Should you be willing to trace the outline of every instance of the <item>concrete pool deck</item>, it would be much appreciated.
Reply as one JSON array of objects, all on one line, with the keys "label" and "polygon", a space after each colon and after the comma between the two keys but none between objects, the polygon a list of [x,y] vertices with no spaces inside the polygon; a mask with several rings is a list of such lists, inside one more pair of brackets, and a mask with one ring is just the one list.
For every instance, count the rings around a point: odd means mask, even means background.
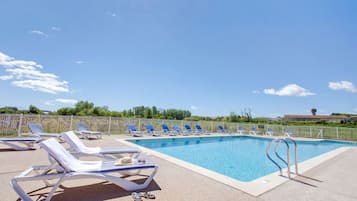
[{"label": "concrete pool deck", "polygon": [[[159,165],[159,169],[153,181],[147,189],[143,190],[153,192],[156,196],[155,200],[162,201],[206,201],[229,200],[257,200],[261,201],[286,200],[357,200],[357,170],[357,148],[351,148],[307,171],[304,174],[282,184],[258,196],[253,196],[235,188],[217,181],[213,179],[180,166],[158,157],[151,154],[147,155],[144,152],[142,155],[151,159]],[[18,199],[17,195],[12,189],[9,184],[11,178],[20,173],[32,165],[47,164],[47,155],[44,150],[39,149],[32,151],[15,151],[9,150],[7,146],[0,145],[0,160],[2,163],[0,167],[0,200],[5,201],[13,201]],[[87,179],[68,181],[61,187],[52,200],[120,200],[132,200],[130,193],[113,184],[101,180]],[[119,146],[122,144],[116,140],[119,138],[127,138],[127,135],[114,135],[108,136],[104,135],[102,140],[83,140],[83,142],[89,146]],[[31,183],[24,183],[26,192],[36,191],[32,193],[32,199],[36,201],[39,197],[43,197],[49,189],[42,189],[43,185],[41,182]]]}]

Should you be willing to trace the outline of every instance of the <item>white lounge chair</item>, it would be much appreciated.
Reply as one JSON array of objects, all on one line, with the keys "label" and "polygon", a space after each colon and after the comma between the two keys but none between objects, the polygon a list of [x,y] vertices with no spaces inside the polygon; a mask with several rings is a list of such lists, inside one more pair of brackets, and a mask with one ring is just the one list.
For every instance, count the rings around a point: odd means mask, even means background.
[{"label": "white lounge chair", "polygon": [[272,128],[268,128],[265,134],[269,136],[273,136],[274,134],[274,132]]},{"label": "white lounge chair", "polygon": [[42,138],[0,138],[0,143],[4,144],[14,149],[15,150],[31,150],[36,149],[34,145],[42,140],[40,139]]},{"label": "white lounge chair", "polygon": [[55,137],[60,139],[60,134],[58,133],[48,133],[44,132],[43,128],[42,128],[41,124],[37,123],[29,123],[28,126],[30,130],[32,136],[41,137],[41,138],[44,137]]},{"label": "white lounge chair", "polygon": [[134,158],[137,158],[140,153],[140,149],[128,148],[115,148],[103,147],[105,148],[97,147],[87,147],[77,136],[73,131],[69,131],[67,132],[61,134],[61,135],[64,140],[71,148],[70,150],[72,154],[79,157],[82,156],[94,155],[95,156],[106,159],[117,159],[125,155],[129,155]]},{"label": "white lounge chair", "polygon": [[240,127],[239,125],[238,130],[239,135],[243,135],[245,131],[245,128],[241,126]]},{"label": "white lounge chair", "polygon": [[288,129],[285,131],[285,136],[288,137],[293,137],[293,135],[294,135],[292,130]]},{"label": "white lounge chair", "polygon": [[[19,184],[19,182],[36,181],[44,181],[47,187],[52,187],[45,201],[50,201],[57,188],[66,180],[86,178],[92,178],[101,179],[112,182],[127,191],[134,191],[146,188],[149,185],[157,171],[158,166],[147,159],[135,159],[135,162],[131,164],[124,164],[116,165],[116,160],[106,161],[82,161],[77,159],[71,154],[53,138],[39,142],[40,147],[47,151],[49,155],[49,157],[53,159],[54,163],[46,166],[34,166],[26,170],[19,175],[15,176],[11,181],[11,186],[23,201],[31,201],[30,197]],[[124,176],[126,171],[141,170],[146,169],[152,170],[143,183],[139,184],[127,179],[128,177],[120,177],[119,173]],[[57,179],[56,183],[50,185],[49,180]],[[110,173],[116,173],[115,175]],[[62,171],[57,171],[59,169]]]},{"label": "white lounge chair", "polygon": [[250,135],[257,135],[257,130],[254,126],[249,132]]},{"label": "white lounge chair", "polygon": [[95,136],[97,139],[102,138],[102,133],[98,131],[90,131],[87,126],[84,122],[81,122],[77,124],[77,131],[83,138],[88,139],[92,136]]}]

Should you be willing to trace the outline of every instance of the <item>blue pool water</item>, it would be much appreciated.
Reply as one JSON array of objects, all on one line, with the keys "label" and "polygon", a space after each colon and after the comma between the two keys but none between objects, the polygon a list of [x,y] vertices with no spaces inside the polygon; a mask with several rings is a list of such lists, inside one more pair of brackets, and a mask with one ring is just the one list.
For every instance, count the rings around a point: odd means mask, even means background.
[{"label": "blue pool water", "polygon": [[[247,136],[228,136],[226,137],[212,137],[168,139],[133,140],[127,140],[133,143],[168,155],[222,174],[238,180],[247,182],[277,171],[279,169],[269,161],[265,154],[265,149],[272,140],[262,138]],[[324,140],[322,141],[297,141],[298,145],[298,156],[299,162],[301,162],[343,146],[352,146],[352,143]],[[286,149],[282,143],[279,148],[280,155],[286,157]],[[284,168],[287,167],[282,163],[278,163]],[[293,150],[291,160],[293,164]],[[271,154],[274,159],[275,154]]]}]

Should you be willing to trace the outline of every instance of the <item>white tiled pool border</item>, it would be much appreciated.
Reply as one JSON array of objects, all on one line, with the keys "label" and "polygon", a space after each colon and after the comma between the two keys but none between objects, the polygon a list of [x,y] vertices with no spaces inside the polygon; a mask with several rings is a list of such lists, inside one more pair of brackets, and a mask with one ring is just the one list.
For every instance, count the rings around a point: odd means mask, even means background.
[{"label": "white tiled pool border", "polygon": [[[155,138],[151,137],[140,138],[118,139],[116,140],[129,146],[134,146],[141,150],[145,153],[151,155],[159,157],[170,162],[198,173],[208,177],[222,183],[238,189],[243,191],[249,194],[254,196],[258,196],[280,185],[288,180],[287,178],[279,175],[279,171],[273,173],[259,178],[255,180],[248,182],[243,182],[229,177],[199,166],[184,161],[165,154],[161,153],[127,141],[128,140],[162,139],[183,138],[210,137],[221,137],[221,135],[213,135],[209,136],[181,136],[175,137],[175,136]],[[307,171],[328,160],[350,149],[350,147],[341,147],[334,150],[323,154],[300,163],[299,164],[299,173],[302,174]],[[283,169],[284,175],[286,175],[286,169]],[[290,169],[295,170],[294,165]],[[290,176],[294,177],[297,175],[293,174]]]}]

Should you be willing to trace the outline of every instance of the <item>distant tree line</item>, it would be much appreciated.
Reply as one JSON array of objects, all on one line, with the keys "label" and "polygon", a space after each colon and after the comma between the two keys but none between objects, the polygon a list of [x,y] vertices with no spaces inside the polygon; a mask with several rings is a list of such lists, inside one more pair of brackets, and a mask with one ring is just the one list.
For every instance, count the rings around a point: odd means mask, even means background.
[{"label": "distant tree line", "polygon": [[5,107],[1,107],[0,110],[0,114],[40,114],[44,112],[40,110],[40,109],[33,105],[30,105],[28,110],[20,110],[16,107],[7,106]]},{"label": "distant tree line", "polygon": [[[357,127],[357,122],[355,121],[328,122],[324,120],[312,121],[288,121],[283,119],[277,120],[271,120],[264,118],[253,118],[249,108],[243,109],[240,114],[232,112],[227,116],[207,117],[209,116],[192,116],[190,111],[177,109],[159,109],[155,106],[150,107],[144,106],[137,106],[127,110],[119,111],[110,111],[107,106],[96,106],[92,103],[87,101],[80,101],[73,107],[63,107],[54,112],[41,110],[37,107],[31,104],[27,110],[20,110],[16,107],[4,107],[0,108],[0,114],[40,114],[63,115],[90,116],[103,116],[122,117],[131,118],[164,119],[177,120],[200,121],[209,121],[232,122],[248,122],[260,124],[270,124],[291,125],[314,126],[312,125],[347,127]],[[332,113],[332,115],[336,115],[353,116],[353,114]]]},{"label": "distant tree line", "polygon": [[76,103],[75,107],[71,108],[67,107],[58,109],[54,114],[63,115],[67,115],[90,116],[111,116],[116,117],[139,118],[145,118],[152,119],[150,118],[163,119],[171,119],[182,120],[186,118],[191,116],[191,112],[186,110],[172,109],[159,109],[155,106],[149,107],[141,106],[137,106],[130,109],[121,111],[122,112],[116,111],[110,111],[107,106],[99,107],[94,105],[94,104],[87,101],[81,101]]}]

